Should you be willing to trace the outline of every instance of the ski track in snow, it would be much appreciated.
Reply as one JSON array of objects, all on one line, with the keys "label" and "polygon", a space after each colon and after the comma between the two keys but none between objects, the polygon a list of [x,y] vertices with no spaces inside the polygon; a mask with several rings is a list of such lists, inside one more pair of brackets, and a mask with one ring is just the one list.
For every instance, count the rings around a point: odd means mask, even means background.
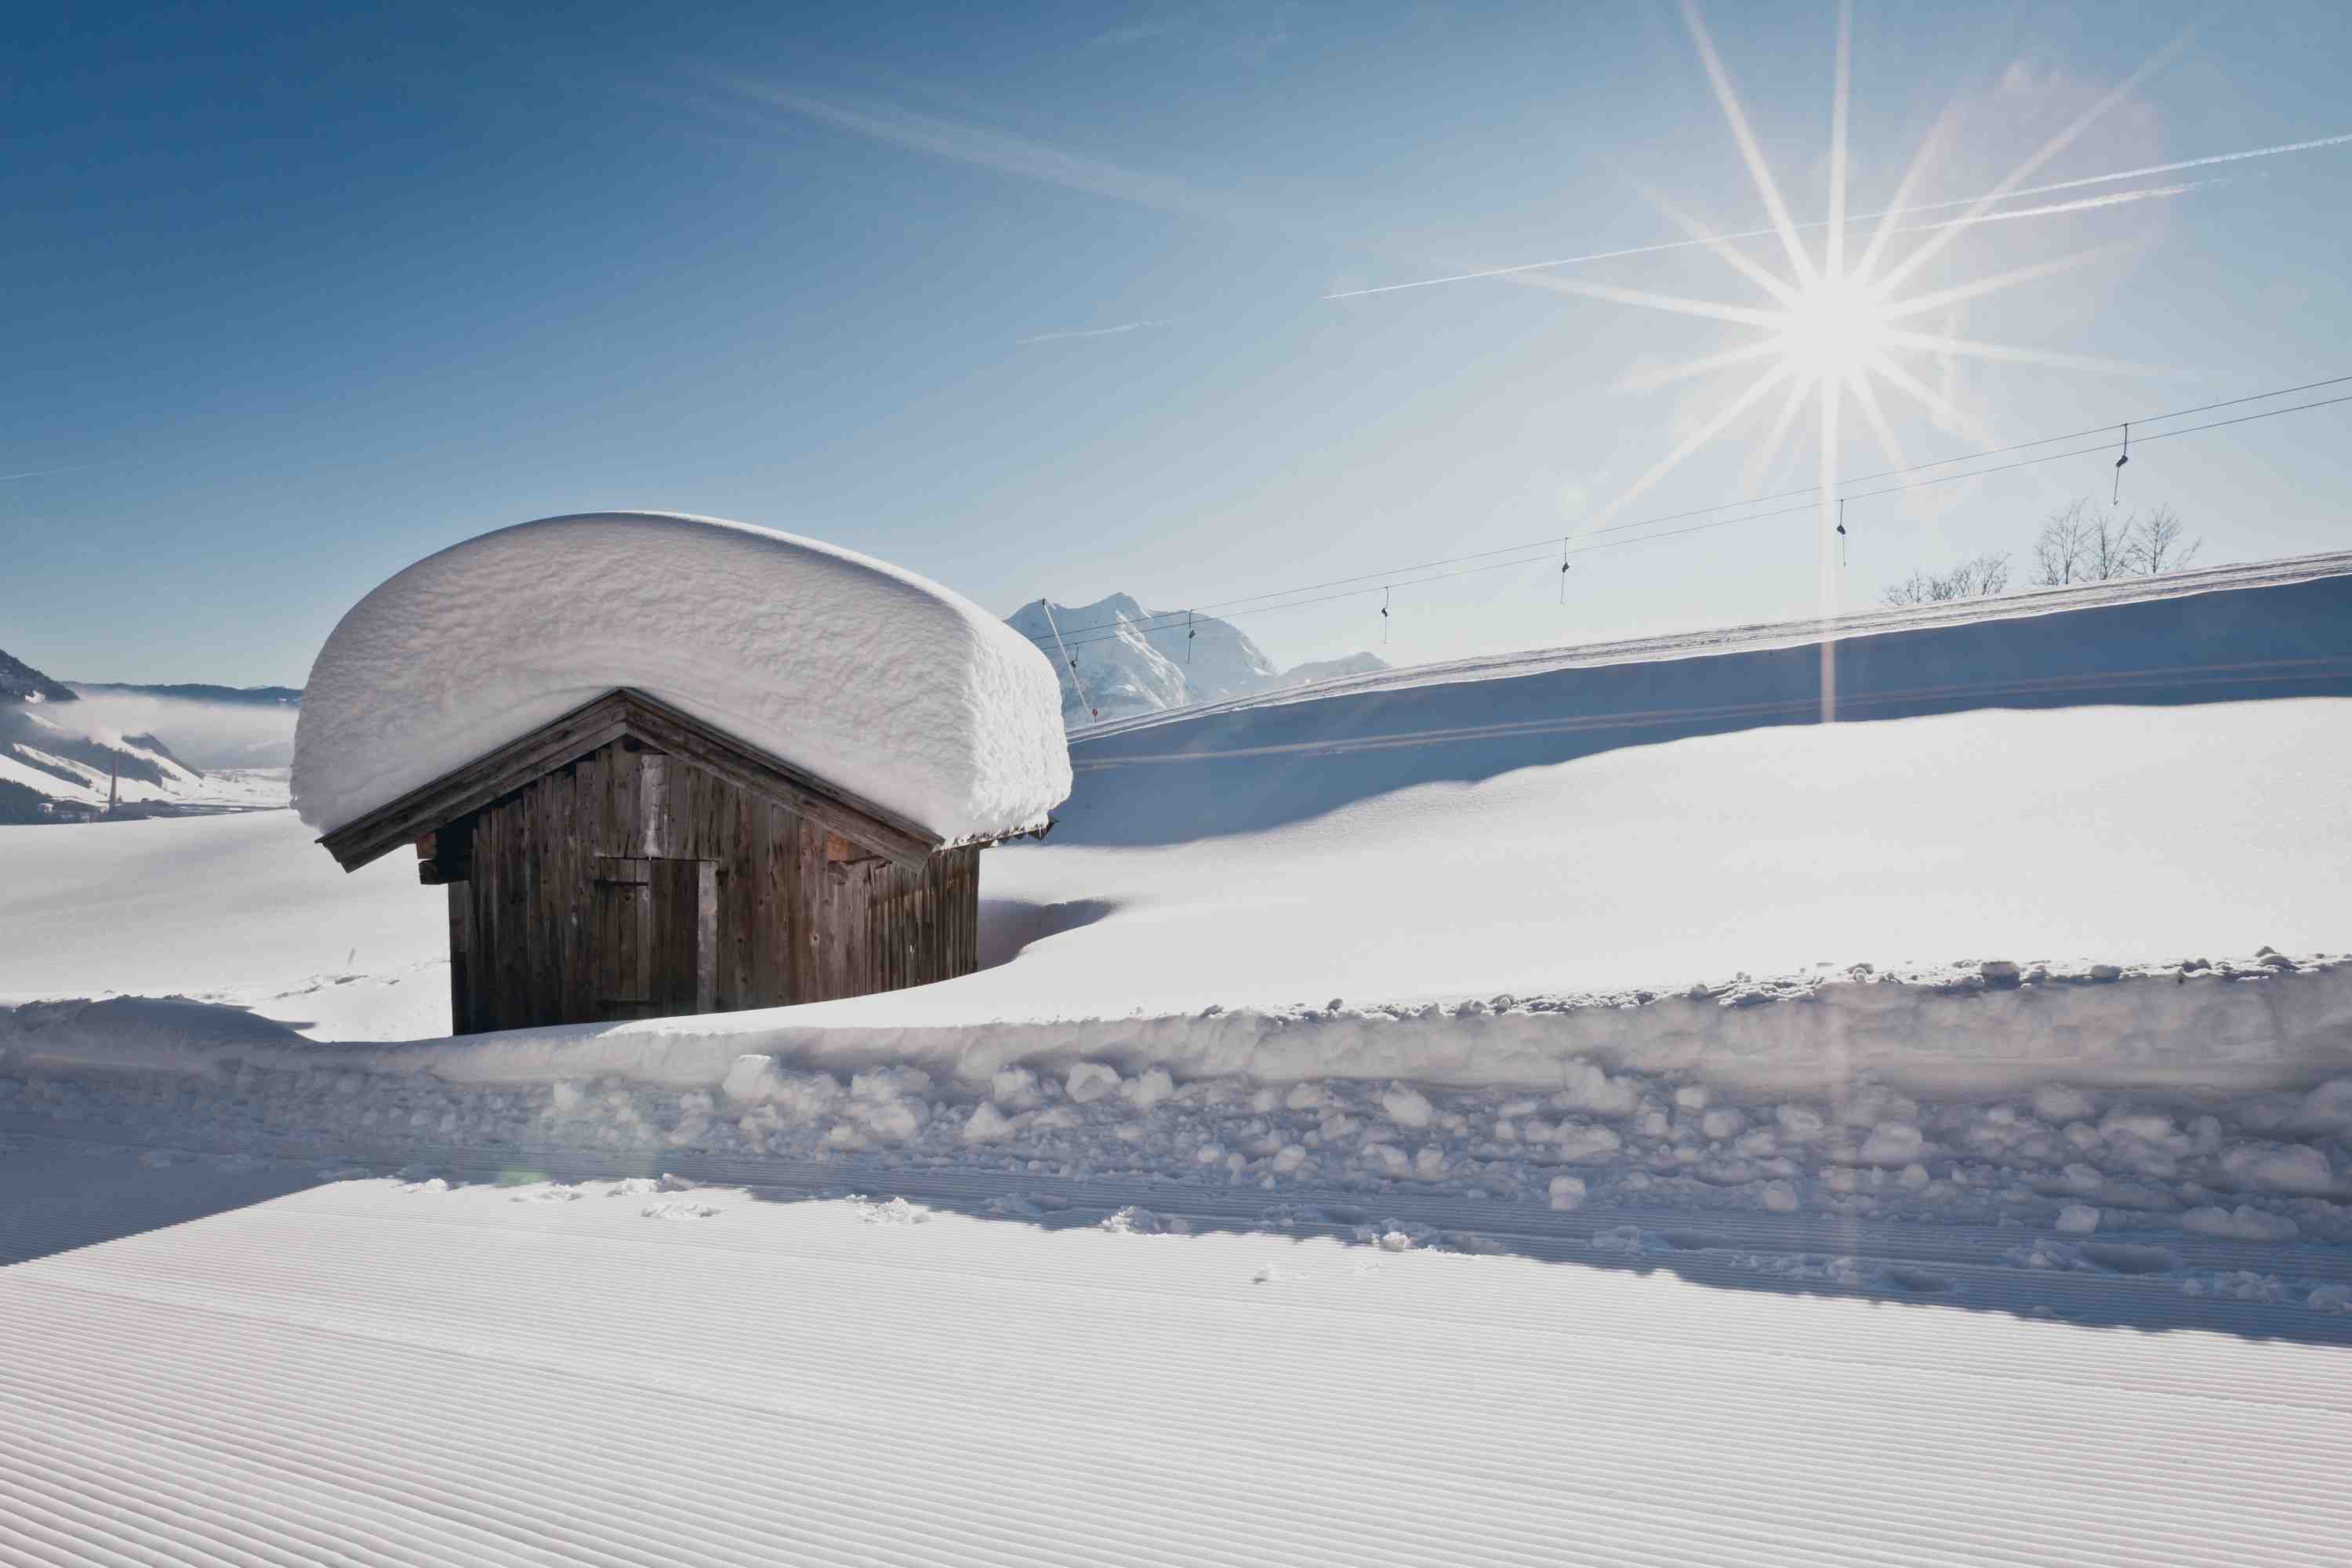
[{"label": "ski track in snow", "polygon": [[[77,1345],[76,1354],[0,1359],[0,1562],[392,1562],[838,1563],[2302,1563],[2351,1523],[2352,1395],[2337,1343],[2248,1337],[2244,1305],[2163,1290],[2235,1332],[2132,1333],[1919,1300],[1717,1289],[1673,1274],[1293,1236],[1101,1226],[1099,1211],[1011,1225],[898,1200],[809,1200],[671,1183],[660,1204],[715,1210],[687,1224],[662,1223],[626,1183],[515,1187],[351,1179],[0,1271],[0,1320],[14,1342]],[[1948,1268],[1980,1297],[2010,1287]],[[62,1142],[10,1160],[65,1157]]]}]

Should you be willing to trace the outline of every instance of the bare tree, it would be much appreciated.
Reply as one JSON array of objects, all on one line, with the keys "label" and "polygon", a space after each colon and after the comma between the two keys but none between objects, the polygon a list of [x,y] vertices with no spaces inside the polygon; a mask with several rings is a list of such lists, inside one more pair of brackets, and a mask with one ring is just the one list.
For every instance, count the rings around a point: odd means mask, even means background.
[{"label": "bare tree", "polygon": [[2080,498],[2048,517],[2034,544],[2034,586],[2063,586],[2085,578],[2090,527],[2085,519],[2090,503]]},{"label": "bare tree", "polygon": [[1881,594],[1882,604],[1892,606],[1942,603],[1998,594],[2006,586],[2011,566],[2006,553],[1990,552],[1961,563],[1946,573],[1935,574],[1916,570],[1907,580],[1889,586]]},{"label": "bare tree", "polygon": [[2172,507],[2168,504],[2157,506],[2138,523],[2136,568],[2147,575],[2187,568],[2201,547],[2201,539],[2183,541],[2186,528]]},{"label": "bare tree", "polygon": [[2084,535],[2085,569],[2080,575],[2091,581],[2105,581],[2137,573],[2139,558],[2138,531],[2134,517],[2117,518],[2112,510],[2102,515],[2095,511]]}]

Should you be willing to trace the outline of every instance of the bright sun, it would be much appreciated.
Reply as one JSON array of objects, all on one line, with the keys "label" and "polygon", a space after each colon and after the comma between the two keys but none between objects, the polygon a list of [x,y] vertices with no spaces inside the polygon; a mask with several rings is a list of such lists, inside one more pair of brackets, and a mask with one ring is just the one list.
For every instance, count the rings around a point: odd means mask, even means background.
[{"label": "bright sun", "polygon": [[[1841,423],[1849,406],[1896,471],[1907,467],[1882,395],[1895,393],[1924,407],[1939,422],[1993,446],[1991,435],[1903,362],[1970,358],[2112,372],[2133,368],[2084,356],[1960,338],[1951,310],[1966,301],[2078,265],[2108,247],[2080,252],[1923,290],[1913,280],[1972,225],[2025,214],[1991,211],[2179,46],[2160,52],[1956,217],[1901,226],[1918,182],[1935,153],[1954,133],[1948,110],[1905,175],[1866,240],[1850,256],[1846,192],[1852,0],[1839,8],[1826,220],[1801,226],[1790,214],[1694,0],[1683,0],[1684,16],[1714,92],[1780,244],[1784,267],[1770,266],[1684,215],[1654,191],[1650,199],[1764,297],[1739,302],[1689,298],[1565,277],[1529,275],[1524,280],[1539,287],[1747,327],[1754,334],[1736,346],[1642,374],[1629,384],[1647,388],[1743,364],[1759,367],[1756,375],[1590,520],[1595,529],[1655,485],[1689,456],[1772,398],[1779,409],[1750,455],[1751,473],[1768,468],[1809,408],[1820,428],[1821,567],[1825,608],[1833,596]],[[1899,259],[1890,252],[1897,234],[1926,236]],[[1818,252],[1799,237],[1801,227],[1822,230]],[[1946,317],[1944,331],[1919,330],[1934,314]]]},{"label": "bright sun", "polygon": [[1872,291],[1849,279],[1822,278],[1801,290],[1796,303],[1780,311],[1777,342],[1781,357],[1807,380],[1848,380],[1859,374],[1893,346],[1894,318]]}]

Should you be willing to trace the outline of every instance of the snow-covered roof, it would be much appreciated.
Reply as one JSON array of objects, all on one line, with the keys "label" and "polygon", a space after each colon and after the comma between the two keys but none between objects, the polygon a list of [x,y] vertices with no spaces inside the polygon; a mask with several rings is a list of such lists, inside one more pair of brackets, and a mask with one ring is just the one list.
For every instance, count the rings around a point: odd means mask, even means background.
[{"label": "snow-covered roof", "polygon": [[642,690],[832,784],[909,818],[951,843],[1040,826],[1072,783],[1054,668],[1035,646],[962,596],[904,570],[845,549],[751,525],[674,513],[615,512],[548,518],[476,537],[409,566],[361,600],[326,639],[304,691],[296,738],[293,796],[303,821],[328,834],[621,686]]}]

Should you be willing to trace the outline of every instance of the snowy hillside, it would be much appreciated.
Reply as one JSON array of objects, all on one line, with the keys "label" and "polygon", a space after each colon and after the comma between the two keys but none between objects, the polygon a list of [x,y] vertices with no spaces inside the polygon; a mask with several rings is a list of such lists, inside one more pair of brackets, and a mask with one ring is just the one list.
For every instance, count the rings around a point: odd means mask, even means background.
[{"label": "snowy hillside", "polygon": [[0,651],[0,703],[30,703],[72,701],[76,696],[70,689],[4,651]]},{"label": "snowy hillside", "polygon": [[1035,600],[1008,617],[1008,624],[1044,648],[1060,671],[1065,721],[1072,727],[1234,699],[1325,679],[1384,670],[1387,664],[1367,652],[1279,670],[1252,639],[1227,621],[1181,611],[1149,611],[1127,595],[1114,595],[1092,605],[1071,606]]},{"label": "snowy hillside", "polygon": [[188,765],[154,732],[120,728],[124,713],[112,704],[86,701],[73,690],[14,658],[0,654],[0,822],[42,822],[107,807],[110,798],[134,812],[284,805],[288,795],[283,780],[252,769],[214,773]]}]

